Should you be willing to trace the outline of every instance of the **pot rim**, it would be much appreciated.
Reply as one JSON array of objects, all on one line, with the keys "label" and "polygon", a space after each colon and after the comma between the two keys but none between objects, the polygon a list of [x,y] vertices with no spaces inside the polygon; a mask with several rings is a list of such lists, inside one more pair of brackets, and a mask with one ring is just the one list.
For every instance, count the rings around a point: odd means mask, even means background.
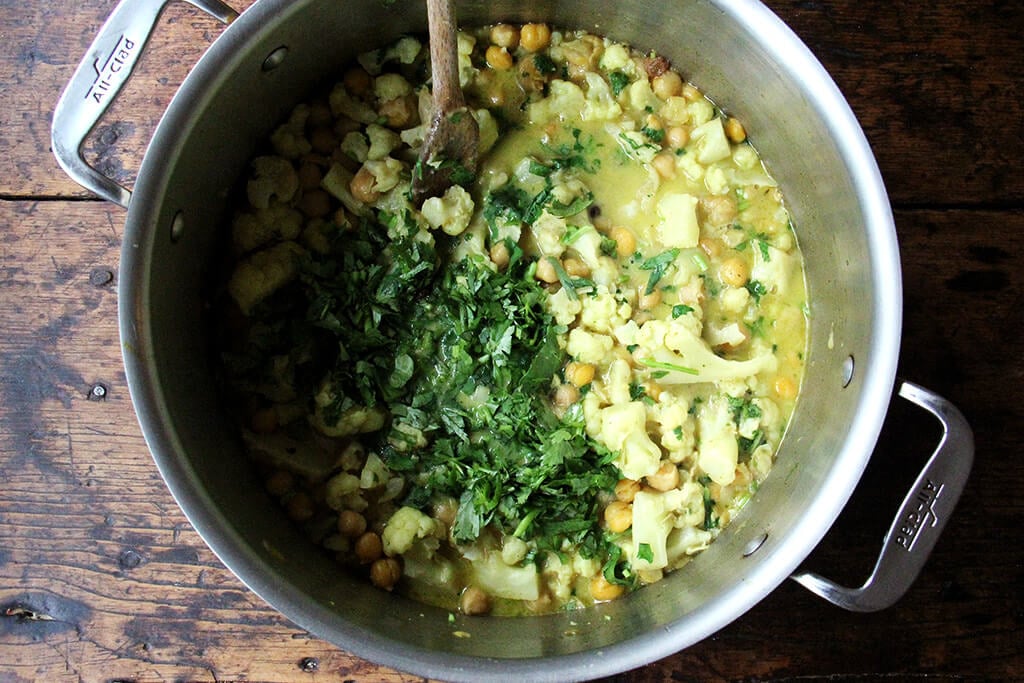
[{"label": "pot rim", "polygon": [[153,241],[160,194],[170,172],[180,130],[187,130],[211,92],[224,84],[225,65],[244,52],[243,46],[282,12],[298,11],[300,4],[280,0],[264,0],[252,6],[214,42],[182,84],[161,121],[144,158],[128,212],[119,276],[119,322],[129,390],[146,440],[163,479],[194,528],[223,563],[250,589],[302,628],[358,656],[421,675],[452,680],[498,680],[523,675],[531,680],[591,679],[633,669],[675,653],[711,635],[745,613],[782,583],[816,546],[838,516],[859,481],[879,435],[895,380],[902,320],[902,287],[894,221],[881,174],[859,123],[834,81],[806,46],[772,11],[756,0],[709,0],[746,31],[761,33],[790,71],[800,71],[801,87],[829,127],[852,178],[866,220],[874,285],[871,356],[857,359],[857,375],[863,387],[848,438],[807,513],[773,551],[776,561],[759,563],[753,573],[716,598],[665,626],[597,650],[525,659],[496,659],[432,651],[395,641],[385,641],[352,625],[287,582],[280,582],[215,505],[188,464],[161,393],[162,382],[154,367],[148,315],[151,262],[147,245]]}]

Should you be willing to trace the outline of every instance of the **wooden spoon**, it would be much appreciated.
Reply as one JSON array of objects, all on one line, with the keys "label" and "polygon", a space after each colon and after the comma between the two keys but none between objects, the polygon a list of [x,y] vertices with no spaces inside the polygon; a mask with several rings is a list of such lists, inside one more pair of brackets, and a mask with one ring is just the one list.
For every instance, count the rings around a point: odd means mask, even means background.
[{"label": "wooden spoon", "polygon": [[412,189],[413,202],[418,205],[426,198],[443,195],[447,189],[457,182],[466,183],[476,174],[479,137],[478,125],[472,113],[466,106],[459,79],[456,20],[453,0],[427,0],[428,21],[432,78],[432,95],[434,114],[413,174]]}]

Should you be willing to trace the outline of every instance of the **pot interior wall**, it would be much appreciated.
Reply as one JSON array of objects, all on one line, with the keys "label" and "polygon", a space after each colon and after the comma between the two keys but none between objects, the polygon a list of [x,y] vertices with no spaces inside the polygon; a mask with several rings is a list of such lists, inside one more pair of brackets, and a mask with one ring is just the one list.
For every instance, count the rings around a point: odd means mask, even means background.
[{"label": "pot interior wall", "polygon": [[[311,88],[332,78],[356,53],[385,44],[404,33],[421,33],[426,22],[421,3],[404,3],[261,0],[223,35],[195,69],[170,108],[147,155],[130,209],[122,279],[122,327],[133,396],[155,458],[177,499],[207,542],[248,585],[298,623],[360,655],[421,672],[438,652],[508,659],[574,654],[602,648],[629,667],[694,643],[731,620],[774,588],[816,544],[850,494],[873,445],[891,385],[898,338],[899,274],[888,208],[865,209],[863,184],[850,176],[875,173],[874,166],[854,168],[858,155],[836,144],[844,122],[810,93],[822,75],[806,68],[804,55],[791,49],[780,29],[761,6],[680,1],[464,2],[457,6],[463,25],[531,19],[587,29],[661,53],[727,111],[740,117],[785,193],[806,258],[811,318],[807,376],[797,414],[771,476],[745,511],[711,548],[680,572],[621,601],[581,613],[520,620],[472,619],[448,625],[448,614],[373,589],[350,578],[303,540],[264,494],[218,404],[206,336],[208,287],[220,262],[217,253],[227,227],[226,197],[258,143]],[[277,69],[264,71],[263,60],[279,47],[287,47],[287,56]],[[852,383],[844,388],[843,367],[850,355],[857,360]],[[749,558],[743,552],[766,532],[769,539]],[[457,657],[446,665],[473,668],[477,664]],[[175,215],[184,230],[172,240]],[[453,638],[455,628],[471,633],[471,638]]]}]

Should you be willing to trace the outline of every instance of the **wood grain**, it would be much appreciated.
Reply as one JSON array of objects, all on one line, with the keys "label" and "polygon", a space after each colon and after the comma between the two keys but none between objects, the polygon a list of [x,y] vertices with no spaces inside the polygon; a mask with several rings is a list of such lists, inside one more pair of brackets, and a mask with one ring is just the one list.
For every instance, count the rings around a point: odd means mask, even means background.
[{"label": "wood grain", "polygon": [[[8,47],[0,56],[0,255],[0,416],[0,681],[138,681],[295,680],[413,681],[421,679],[371,664],[312,637],[265,605],[224,568],[191,528],[163,484],[143,441],[127,393],[117,334],[117,269],[125,211],[91,198],[61,173],[49,152],[49,116],[66,80],[113,4],[113,0],[85,0],[74,5],[0,2],[0,35]],[[726,629],[684,652],[617,678],[622,681],[755,680],[1020,680],[1024,675],[1024,534],[1021,530],[1024,462],[1017,454],[1024,434],[1024,352],[1020,334],[1024,317],[1024,193],[1019,64],[1024,8],[1018,3],[957,4],[773,0],[768,3],[815,51],[846,94],[872,142],[895,205],[904,272],[904,330],[899,374],[947,396],[965,412],[975,431],[978,457],[968,488],[922,576],[899,605],[875,615],[841,613],[788,582]],[[894,508],[939,434],[929,419],[897,401],[874,458],[850,505],[807,563],[810,568],[853,584],[868,574]],[[113,176],[129,185],[154,127],[174,90],[219,29],[214,21],[180,2],[168,9],[132,83],[90,144],[89,153]]]}]

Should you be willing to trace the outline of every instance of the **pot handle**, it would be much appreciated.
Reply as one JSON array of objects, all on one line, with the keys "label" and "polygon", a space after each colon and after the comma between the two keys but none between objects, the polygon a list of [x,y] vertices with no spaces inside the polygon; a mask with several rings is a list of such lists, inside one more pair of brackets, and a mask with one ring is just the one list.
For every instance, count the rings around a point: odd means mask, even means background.
[{"label": "pot handle", "polygon": [[[173,0],[122,0],[103,25],[66,87],[54,111],[51,135],[53,151],[61,167],[79,184],[103,198],[127,208],[132,193],[87,163],[82,152],[83,143],[127,81],[163,9]],[[219,0],[186,0],[228,25],[239,16],[237,12]]]},{"label": "pot handle", "polygon": [[934,414],[943,425],[943,435],[936,449],[908,493],[883,541],[882,550],[872,573],[861,588],[850,588],[839,585],[815,573],[798,571],[790,577],[812,592],[847,610],[861,612],[877,611],[892,605],[904,595],[918,576],[953,510],[965,486],[974,458],[973,433],[962,413],[948,401],[919,386],[904,381],[899,390],[899,395]]}]

